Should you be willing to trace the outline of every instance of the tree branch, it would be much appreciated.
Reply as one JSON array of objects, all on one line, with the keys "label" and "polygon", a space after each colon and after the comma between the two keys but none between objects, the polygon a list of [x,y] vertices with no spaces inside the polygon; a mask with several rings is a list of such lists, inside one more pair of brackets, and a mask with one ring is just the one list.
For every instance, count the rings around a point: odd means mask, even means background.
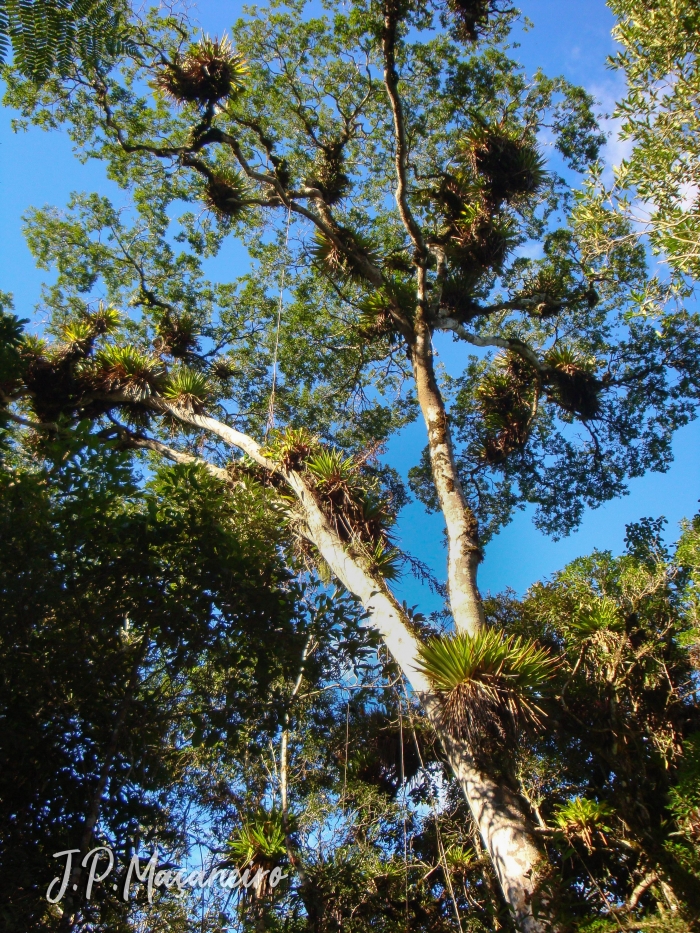
[{"label": "tree branch", "polygon": [[145,449],[150,450],[177,464],[195,464],[203,467],[214,477],[229,484],[232,478],[227,471],[210,463],[206,460],[168,446],[153,438],[133,434],[123,427],[120,431],[120,440],[123,446],[134,449]]},{"label": "tree branch", "polygon": [[631,912],[636,909],[641,898],[651,886],[659,880],[658,874],[654,871],[646,874],[635,887],[623,908],[623,912]]},{"label": "tree branch", "polygon": [[395,14],[387,12],[385,16],[382,43],[384,59],[384,81],[392,110],[396,145],[395,161],[397,180],[395,197],[401,219],[405,228],[422,259],[427,258],[427,250],[422,233],[409,207],[407,193],[407,171],[408,151],[403,103],[398,90],[399,77],[396,67],[396,41],[397,19]]},{"label": "tree branch", "polygon": [[494,336],[482,337],[469,331],[459,322],[452,318],[440,318],[440,328],[451,331],[470,344],[480,347],[491,347],[505,349],[518,354],[533,366],[539,373],[544,374],[549,372],[550,368],[541,362],[532,349],[519,338],[505,338]]},{"label": "tree branch", "polygon": [[55,423],[50,422],[42,423],[29,420],[21,417],[4,408],[1,413],[1,415],[22,426],[31,428],[38,431],[59,432],[59,426]]}]

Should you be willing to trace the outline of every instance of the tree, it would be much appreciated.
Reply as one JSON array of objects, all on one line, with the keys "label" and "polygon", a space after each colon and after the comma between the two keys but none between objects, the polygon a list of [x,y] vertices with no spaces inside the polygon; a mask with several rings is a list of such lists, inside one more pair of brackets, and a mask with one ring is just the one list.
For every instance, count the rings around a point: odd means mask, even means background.
[{"label": "tree", "polygon": [[[3,723],[1,856],[3,926],[9,930],[70,929],[69,921],[81,908],[84,921],[98,918],[113,929],[124,929],[126,905],[101,893],[84,903],[86,872],[80,872],[80,858],[96,844],[110,844],[124,862],[155,839],[180,851],[187,847],[182,814],[207,798],[199,786],[211,748],[223,735],[232,754],[270,728],[280,704],[279,681],[285,674],[285,653],[295,652],[308,623],[323,628],[322,614],[309,612],[275,551],[276,522],[249,520],[259,506],[259,492],[249,487],[228,492],[220,480],[186,464],[161,470],[145,491],[139,488],[124,452],[96,440],[84,426],[64,443],[49,436],[25,447],[3,430],[3,468],[0,472],[0,523],[4,545],[0,567],[0,598],[3,617],[0,704]],[[52,852],[80,849],[71,880],[80,890],[66,897],[59,908],[48,904],[45,895],[58,868]],[[183,772],[189,775],[190,790],[176,791]],[[256,712],[263,696],[267,705],[264,716]],[[269,639],[271,627],[278,642],[273,649]]]},{"label": "tree", "polygon": [[617,168],[615,189],[611,194],[615,208],[630,217],[647,233],[654,252],[665,256],[676,273],[696,279],[700,276],[700,129],[697,102],[700,86],[700,14],[693,0],[655,0],[642,6],[625,0],[610,0],[609,5],[618,21],[612,33],[623,48],[612,60],[614,67],[622,71],[627,81],[627,95],[618,103],[615,115],[622,119],[621,137],[633,143],[632,153]]},{"label": "tree", "polygon": [[[522,503],[535,503],[540,527],[562,534],[574,527],[584,510],[623,492],[627,478],[669,464],[672,431],[695,416],[698,316],[668,310],[623,217],[612,218],[618,235],[604,255],[588,249],[591,221],[538,151],[538,132],[549,130],[561,155],[577,170],[595,160],[602,139],[584,91],[540,74],[527,81],[504,45],[514,13],[506,4],[461,2],[442,6],[360,3],[326,17],[305,18],[302,3],[256,11],[235,27],[236,49],[222,39],[191,41],[177,20],[153,16],[132,33],[141,53],[117,72],[81,71],[38,92],[10,75],[8,101],[45,126],[66,122],[76,141],[134,195],[135,216],[120,213],[104,198],[77,195],[68,214],[32,212],[28,239],[41,265],[57,265],[58,280],[44,299],[54,312],[54,344],[21,343],[13,375],[2,387],[8,417],[41,433],[61,431],[80,417],[128,445],[252,477],[277,491],[297,537],[299,556],[331,575],[358,599],[434,725],[469,806],[516,924],[523,931],[541,930],[555,909],[544,885],[547,858],[531,814],[506,763],[554,668],[544,649],[487,627],[475,577],[484,543]],[[428,640],[392,594],[389,582],[400,566],[390,527],[403,492],[395,474],[371,459],[388,435],[421,412],[429,443],[411,478],[418,497],[444,515],[447,535],[449,608],[457,633]],[[231,232],[243,238],[255,263],[235,284],[209,284],[201,267]],[[463,349],[499,350],[468,358],[458,378],[436,372],[432,340],[449,332]],[[97,282],[113,305],[138,307],[138,317],[108,320],[94,301]],[[174,204],[183,201],[200,205],[173,221]]]},{"label": "tree", "polygon": [[531,743],[521,760],[521,781],[547,832],[552,833],[558,902],[585,928],[586,918],[608,917],[604,929],[619,929],[620,922],[639,922],[640,928],[687,929],[698,908],[697,827],[697,744],[699,719],[697,649],[698,642],[697,593],[699,520],[685,523],[673,553],[662,542],[664,520],[645,519],[627,527],[627,552],[618,559],[603,551],[574,561],[547,583],[534,586],[521,603],[507,594],[491,601],[486,612],[509,631],[562,647],[557,698],[549,712],[557,727]]},{"label": "tree", "polygon": [[[1,866],[3,929],[21,931],[92,928],[125,931],[167,928],[220,930],[263,919],[268,931],[304,909],[319,931],[336,928],[339,917],[356,931],[403,929],[407,913],[420,928],[447,930],[462,893],[450,899],[445,872],[464,873],[471,899],[488,918],[492,900],[471,840],[463,802],[437,807],[435,743],[397,690],[395,665],[376,662],[376,636],[358,627],[359,615],[352,601],[291,584],[272,547],[283,534],[271,514],[250,520],[264,490],[228,484],[187,463],[160,469],[144,491],[135,480],[127,454],[89,434],[85,425],[64,444],[49,436],[24,445],[18,431],[3,432],[4,469],[0,475],[0,525],[6,545],[0,565],[0,603],[3,614],[0,707],[3,723]],[[198,866],[192,850],[204,846],[206,874],[219,865],[305,865],[295,882],[274,891],[254,890],[232,902],[218,887],[181,898],[157,889],[153,905],[137,883],[130,903],[110,895],[114,880],[121,889],[133,853],[146,862],[157,842],[162,864]],[[52,907],[44,895],[60,868],[51,853],[109,844],[119,868],[85,900],[86,871],[75,877],[80,891]],[[407,798],[404,783],[425,767],[429,770]],[[280,819],[289,813],[287,841]],[[352,671],[353,689],[344,688]]]}]

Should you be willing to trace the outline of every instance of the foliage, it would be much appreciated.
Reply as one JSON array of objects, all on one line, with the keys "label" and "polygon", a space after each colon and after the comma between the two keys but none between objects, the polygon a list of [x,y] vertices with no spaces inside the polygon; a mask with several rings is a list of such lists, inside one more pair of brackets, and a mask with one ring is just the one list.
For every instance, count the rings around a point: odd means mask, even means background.
[{"label": "foliage", "polygon": [[593,851],[594,843],[600,840],[603,845],[608,845],[604,833],[611,831],[607,823],[611,811],[608,805],[582,797],[576,796],[566,803],[558,806],[554,812],[554,823],[567,839],[577,838],[582,841],[589,853]]},{"label": "foliage", "polygon": [[[676,549],[670,554],[662,543],[664,520],[645,519],[628,527],[626,554],[616,559],[607,551],[576,560],[547,583],[534,585],[521,604],[505,595],[486,605],[489,616],[513,634],[537,639],[562,655],[545,708],[550,726],[547,732],[524,735],[519,776],[524,789],[553,833],[553,846],[560,849],[558,875],[551,883],[572,923],[590,919],[595,908],[604,917],[607,903],[619,903],[621,917],[636,885],[651,878],[630,914],[651,924],[667,910],[680,911],[691,930],[700,876],[692,842],[697,793],[698,671],[696,657],[700,633],[697,614],[698,519],[685,525]],[[588,894],[583,902],[572,895],[577,886]]]},{"label": "foliage", "polygon": [[520,724],[539,723],[537,701],[538,693],[551,677],[556,661],[546,650],[515,636],[504,637],[501,632],[487,628],[473,636],[462,634],[432,638],[420,646],[421,668],[443,699],[442,717],[450,732],[456,736],[463,735],[469,739],[471,747],[483,754],[488,740],[510,738]]},{"label": "foliage", "polygon": [[195,103],[204,107],[214,105],[242,90],[246,70],[244,62],[232,47],[229,38],[213,39],[205,36],[197,43],[190,46],[184,55],[178,56],[159,73],[156,79],[156,86],[178,103]]},{"label": "foliage", "polygon": [[172,371],[163,389],[163,396],[179,406],[192,409],[194,411],[201,411],[208,397],[211,393],[211,387],[206,375],[183,366]]},{"label": "foliage", "polygon": [[616,180],[622,191],[640,199],[648,216],[650,239],[655,250],[667,256],[674,269],[695,279],[700,278],[700,125],[697,102],[700,91],[700,13],[694,0],[655,0],[645,5],[642,16],[638,6],[629,0],[609,0],[609,5],[618,20],[613,35],[623,48],[613,59],[614,66],[622,71],[627,81],[627,94],[618,104],[616,115],[622,119],[622,138],[633,142],[632,154],[620,164]]},{"label": "foliage", "polygon": [[24,75],[40,86],[56,71],[62,75],[66,75],[78,60],[90,68],[105,60],[112,60],[128,51],[135,52],[135,46],[128,36],[125,26],[126,7],[111,0],[73,0],[67,3],[52,0],[0,0],[0,65],[4,60],[11,46],[13,56],[13,64]]},{"label": "foliage", "polygon": [[[3,549],[0,592],[3,613],[1,699],[3,721],[2,816],[3,917],[6,930],[50,929],[52,920],[43,895],[57,868],[50,854],[81,844],[82,826],[99,802],[98,839],[114,846],[120,858],[158,838],[162,846],[187,847],[176,814],[189,805],[176,788],[184,772],[194,776],[202,763],[199,745],[210,748],[226,736],[229,754],[255,734],[254,721],[245,723],[261,698],[280,697],[274,682],[284,668],[284,660],[265,647],[272,629],[276,640],[294,646],[298,594],[276,556],[274,528],[249,521],[257,508],[256,495],[242,489],[233,497],[198,467],[178,466],[157,472],[147,490],[139,490],[125,454],[98,444],[85,432],[73,448],[48,441],[27,450],[7,445],[0,478]],[[100,897],[87,911],[122,924],[119,902]],[[217,690],[225,689],[229,704],[217,712]],[[102,772],[109,776],[108,794],[99,786]]]},{"label": "foliage", "polygon": [[[294,877],[285,889],[208,905],[207,924],[284,931],[454,929],[465,912],[474,932],[508,928],[510,921],[471,817],[443,771],[445,757],[422,714],[400,695],[398,673],[351,599],[317,584],[324,565],[308,542],[311,522],[290,503],[290,483],[323,512],[340,555],[363,581],[365,605],[386,599],[399,565],[390,530],[406,494],[397,472],[378,459],[386,441],[416,416],[418,389],[433,449],[412,472],[414,490],[433,507],[440,464],[456,462],[441,495],[465,494],[469,561],[519,506],[535,504],[538,525],[558,535],[575,528],[585,510],[624,492],[628,478],[669,465],[673,432],[697,415],[700,317],[668,299],[684,295],[648,275],[645,251],[625,213],[604,209],[596,166],[584,192],[573,192],[545,162],[537,141],[545,129],[572,171],[586,171],[604,141],[588,94],[560,79],[526,75],[513,59],[508,30],[516,11],[500,2],[381,3],[362,0],[319,11],[294,0],[247,11],[229,40],[196,39],[184,21],[158,11],[128,24],[135,51],[99,73],[79,65],[40,90],[9,70],[7,99],[27,122],[66,129],[84,157],[99,158],[129,204],[123,211],[98,195],[74,195],[66,210],[30,210],[24,228],[39,266],[56,271],[42,298],[51,318],[41,342],[21,335],[13,317],[3,331],[2,407],[13,445],[26,446],[40,471],[49,451],[77,436],[139,456],[144,447],[181,464],[133,496],[133,509],[173,544],[162,569],[142,559],[129,579],[166,575],[165,610],[197,572],[203,645],[186,624],[171,633],[177,664],[156,667],[154,697],[184,683],[166,717],[150,716],[156,730],[170,721],[176,765],[156,787],[190,787],[184,805],[212,862],[230,857],[230,841],[259,856],[270,840],[280,856],[281,757],[287,753],[288,807],[296,828],[284,845]],[[530,592],[522,604],[506,596],[487,605],[490,625],[473,637],[444,635],[426,644],[423,661],[459,734],[484,780],[495,780],[502,813],[530,803],[548,847],[543,892],[571,926],[610,918],[610,904],[651,923],[663,904],[691,917],[695,868],[673,849],[687,830],[669,808],[685,745],[696,730],[696,566],[663,553],[653,522],[630,530],[630,551],[620,559],[594,553]],[[247,248],[251,268],[233,281],[211,282],[204,273],[231,233]],[[472,354],[456,375],[435,368],[433,350],[449,334]],[[263,596],[259,603],[220,562],[233,550]],[[392,602],[410,643],[429,626]],[[164,898],[141,926],[151,926],[179,908]],[[250,456],[232,455],[225,443],[246,433]],[[127,312],[97,326],[101,302]],[[183,542],[169,521],[194,526]],[[150,538],[144,533],[129,554],[135,561]],[[521,729],[544,714],[546,730]],[[151,656],[137,672],[150,684]],[[696,527],[682,545],[694,554]],[[534,840],[524,808],[520,827]],[[632,904],[640,882],[655,877]],[[176,916],[186,926],[191,905]]]},{"label": "foliage", "polygon": [[[237,25],[235,50],[222,39],[183,43],[177,21],[159,18],[134,28],[134,41],[161,44],[159,64],[136,58],[109,76],[110,126],[91,82],[73,99],[56,87],[39,100],[11,78],[8,100],[45,126],[65,121],[78,144],[105,158],[114,177],[133,192],[140,219],[132,228],[104,198],[76,196],[67,214],[39,211],[28,215],[29,242],[41,264],[59,264],[62,271],[46,299],[59,318],[75,315],[101,281],[115,306],[138,305],[143,317],[129,324],[130,336],[196,368],[223,394],[245,430],[259,431],[267,420],[277,303],[269,284],[278,280],[281,242],[269,242],[271,214],[261,214],[255,205],[278,206],[279,190],[318,190],[334,221],[290,241],[284,314],[277,351],[276,413],[280,423],[308,429],[350,453],[381,441],[416,412],[400,351],[416,310],[415,272],[410,245],[386,204],[393,201],[389,129],[384,96],[358,76],[364,38],[373,36],[375,10],[360,6],[344,19],[308,19],[280,8]],[[536,148],[536,126],[551,123],[558,148],[577,169],[590,164],[602,139],[583,91],[539,75],[529,84],[501,43],[511,15],[504,5],[488,4],[474,12],[480,46],[466,50],[448,37],[454,11],[445,10],[448,33],[400,38],[402,67],[422,77],[402,85],[421,183],[412,187],[408,200],[433,249],[443,250],[449,262],[429,324],[435,330],[473,325],[476,338],[488,342],[495,333],[514,343],[508,366],[523,371],[492,405],[486,399],[503,363],[472,360],[454,386],[452,415],[465,490],[480,519],[482,540],[505,522],[519,501],[534,502],[540,526],[561,534],[577,525],[583,510],[622,492],[628,476],[667,465],[672,431],[691,417],[697,381],[693,368],[696,318],[686,312],[670,313],[645,277],[643,253],[629,245],[621,228],[605,258],[587,254],[587,226],[579,215],[561,229],[554,224],[556,204],[566,210],[568,194]],[[255,259],[256,269],[234,283],[214,284],[203,279],[201,261],[217,249],[235,223]],[[205,61],[218,62],[224,82],[172,109],[142,93],[149,82],[161,88],[190,69],[196,82]],[[326,103],[343,87],[342,113],[359,107],[373,128],[369,145]],[[430,478],[419,468],[413,472],[415,489],[427,504],[434,502]],[[187,138],[186,172],[173,176],[164,167]],[[541,261],[514,256],[513,248],[528,241],[545,245]],[[534,377],[516,342],[528,343],[543,366]],[[177,204],[185,206],[175,244],[165,236]],[[186,209],[189,201],[203,202],[213,211],[207,219]],[[641,294],[649,311],[643,320],[629,316]],[[432,78],[422,64],[425,54],[442,67]],[[504,296],[503,308],[489,301],[498,282]],[[234,154],[239,144],[252,154],[244,167]],[[582,435],[568,429],[576,418],[591,426]],[[301,56],[302,70],[294,78],[286,63]],[[439,101],[430,120],[423,113],[427,99]],[[105,127],[105,142],[92,144],[98,124]],[[203,345],[221,348],[215,358],[200,354]],[[138,160],[131,157],[131,145],[146,146]],[[300,97],[303,120],[289,108]],[[563,351],[572,355],[569,363],[555,362]]]}]

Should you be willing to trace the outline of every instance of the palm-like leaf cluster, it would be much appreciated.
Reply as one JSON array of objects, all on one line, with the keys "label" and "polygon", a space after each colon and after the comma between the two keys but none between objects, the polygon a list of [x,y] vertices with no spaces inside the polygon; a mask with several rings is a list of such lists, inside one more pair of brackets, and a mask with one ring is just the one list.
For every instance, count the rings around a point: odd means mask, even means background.
[{"label": "palm-like leaf cluster", "polygon": [[61,335],[67,347],[79,346],[77,347],[85,346],[94,338],[94,331],[90,323],[86,320],[80,320],[65,325],[62,329]]},{"label": "palm-like leaf cluster", "polygon": [[449,257],[466,281],[468,294],[484,274],[500,271],[508,255],[519,243],[519,225],[512,209],[532,199],[543,185],[546,179],[545,164],[533,140],[516,131],[498,124],[474,128],[464,142],[456,170],[444,173],[437,189],[423,191],[422,197],[438,207],[443,221],[439,237]]},{"label": "palm-like leaf cluster", "polygon": [[510,10],[510,4],[503,4],[496,0],[448,0],[448,5],[454,17],[456,34],[463,41],[476,42],[479,36],[487,26],[492,15]]},{"label": "palm-like leaf cluster", "polygon": [[475,868],[478,863],[478,856],[472,847],[463,845],[459,843],[454,843],[445,849],[445,861],[450,872],[461,876],[471,869]]},{"label": "palm-like leaf cluster", "polygon": [[496,357],[493,368],[488,372],[476,392],[477,402],[481,410],[486,434],[484,440],[484,456],[489,463],[499,463],[512,452],[522,448],[527,441],[535,413],[539,390],[536,373],[522,358],[513,354],[505,354]]},{"label": "palm-like leaf cluster", "polygon": [[399,552],[390,545],[387,529],[390,519],[386,503],[367,490],[362,482],[359,463],[354,457],[346,456],[338,449],[324,449],[307,460],[306,467],[308,474],[312,477],[325,513],[343,541],[351,545],[365,556],[372,571],[386,578],[395,578],[399,572]]},{"label": "palm-like leaf cluster", "polygon": [[319,150],[312,170],[306,181],[307,185],[320,190],[327,204],[332,205],[341,200],[350,186],[350,179],[344,171],[343,142],[337,141]]},{"label": "palm-like leaf cluster", "polygon": [[[268,872],[284,863],[287,854],[285,829],[281,813],[276,810],[269,811],[260,810],[248,821],[243,824],[236,835],[228,844],[229,853],[241,871],[248,869],[251,880],[259,872]],[[269,890],[269,877],[257,877],[253,890],[256,897],[263,897]]]},{"label": "palm-like leaf cluster", "polygon": [[99,336],[110,333],[117,329],[121,320],[120,310],[110,305],[105,305],[101,300],[98,305],[97,310],[87,315],[86,318],[89,322],[95,335]]},{"label": "palm-like leaf cluster", "polygon": [[397,323],[392,314],[392,308],[398,306],[404,318],[411,320],[415,312],[416,296],[414,286],[397,278],[386,282],[383,288],[374,290],[362,300],[359,306],[360,310],[358,325],[358,330],[361,336],[369,340],[385,337],[392,343],[398,339]]},{"label": "palm-like leaf cluster", "polygon": [[579,796],[578,795],[557,808],[554,815],[554,822],[558,830],[570,841],[581,841],[587,849],[590,853],[598,841],[607,847],[607,840],[604,833],[612,831],[609,822],[613,812],[606,803]]},{"label": "palm-like leaf cluster", "polygon": [[339,227],[335,232],[335,241],[318,230],[314,235],[314,245],[311,250],[314,261],[332,278],[359,281],[366,279],[362,264],[366,262],[376,265],[380,262],[379,254],[368,240],[360,234]]},{"label": "palm-like leaf cluster", "polygon": [[109,392],[124,390],[136,400],[143,400],[152,394],[160,385],[164,375],[164,368],[158,359],[130,345],[121,346],[107,345],[96,354],[91,372],[92,379],[98,389]]},{"label": "palm-like leaf cluster", "polygon": [[226,98],[233,96],[242,89],[247,71],[245,62],[241,56],[236,53],[227,37],[210,39],[206,35],[201,41],[190,46],[185,55],[171,63],[159,74],[156,82],[161,91],[179,103],[194,103],[204,106],[216,104]]},{"label": "palm-like leaf cluster", "polygon": [[545,357],[545,362],[550,368],[550,386],[547,394],[564,409],[585,419],[595,418],[600,409],[600,393],[602,386],[599,380],[594,375],[592,362],[570,348],[563,346],[550,350]]},{"label": "palm-like leaf cluster", "polygon": [[[362,463],[357,457],[346,455],[338,449],[323,447],[319,439],[304,428],[298,429],[292,428],[275,434],[264,450],[267,456],[279,463],[283,469],[304,471],[313,484],[321,508],[342,541],[363,557],[370,571],[387,579],[392,579],[399,575],[400,552],[391,545],[387,529],[392,520],[386,501],[379,497],[367,484],[362,474]],[[304,554],[308,552],[308,546],[300,538],[299,545]],[[320,565],[321,572],[327,569]]]},{"label": "palm-like leaf cluster", "polygon": [[197,325],[192,315],[185,313],[178,315],[168,314],[163,317],[158,325],[158,336],[154,342],[154,345],[160,353],[166,353],[175,358],[182,358],[192,351],[196,349],[198,341]]},{"label": "palm-like leaf cluster", "polygon": [[163,396],[180,408],[197,412],[201,412],[207,400],[212,393],[212,387],[205,374],[185,366],[179,366],[170,373],[162,389]]},{"label": "palm-like leaf cluster", "polygon": [[442,698],[442,718],[445,726],[454,736],[467,738],[475,749],[486,740],[501,740],[513,735],[518,726],[539,723],[540,710],[537,704],[538,694],[553,674],[557,661],[548,651],[516,636],[506,636],[494,629],[484,628],[475,635],[462,634],[433,637],[420,648],[420,669],[426,674],[434,689]]},{"label": "palm-like leaf cluster", "polygon": [[533,141],[500,126],[476,128],[471,134],[465,146],[465,158],[469,164],[475,179],[481,187],[488,202],[492,205],[515,202],[536,193],[543,185],[546,177],[545,162]]},{"label": "palm-like leaf cluster", "polygon": [[311,455],[320,449],[320,440],[305,428],[289,428],[283,431],[275,432],[264,449],[264,453],[271,459],[277,462],[284,470],[299,469],[304,465]]},{"label": "palm-like leaf cluster", "polygon": [[243,176],[240,172],[229,171],[216,173],[208,181],[205,187],[205,201],[210,209],[222,217],[237,217],[246,209],[247,186]]}]

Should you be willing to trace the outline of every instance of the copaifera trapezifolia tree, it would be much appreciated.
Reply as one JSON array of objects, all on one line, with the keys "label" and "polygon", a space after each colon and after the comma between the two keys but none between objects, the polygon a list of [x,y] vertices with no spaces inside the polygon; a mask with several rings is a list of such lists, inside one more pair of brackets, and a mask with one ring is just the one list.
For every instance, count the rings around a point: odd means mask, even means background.
[{"label": "copaifera trapezifolia tree", "polygon": [[[506,45],[517,12],[502,0],[449,0],[445,3],[362,0],[316,14],[299,1],[250,10],[228,39],[197,38],[184,19],[157,13],[131,27],[140,55],[36,88],[8,72],[8,103],[45,128],[64,124],[84,155],[104,160],[109,176],[132,195],[131,209],[118,212],[104,196],[75,195],[66,213],[48,209],[28,214],[27,238],[40,264],[58,271],[43,300],[53,312],[53,343],[26,338],[1,392],[6,414],[32,431],[63,430],[82,418],[128,446],[178,461],[195,457],[215,470],[253,474],[277,490],[299,539],[297,559],[313,561],[358,598],[433,723],[468,802],[518,929],[530,933],[555,926],[554,909],[539,881],[547,855],[506,764],[520,730],[541,720],[537,703],[557,660],[533,644],[485,627],[476,575],[484,544],[520,505],[532,503],[539,527],[560,535],[575,527],[585,509],[623,493],[628,478],[669,464],[673,430],[693,418],[698,388],[698,316],[666,303],[663,283],[648,278],[643,249],[630,239],[624,218],[609,217],[611,248],[603,255],[585,249],[591,233],[559,171],[586,169],[603,143],[588,94],[560,79],[524,75]],[[397,471],[373,458],[388,436],[421,413],[428,443],[410,477],[416,496],[445,517],[449,609],[456,633],[429,638],[413,623],[389,587],[402,559],[389,530],[405,495]],[[233,283],[208,281],[211,260],[233,240],[244,244],[253,266]],[[433,348],[450,334],[462,355],[457,376],[439,372]],[[106,312],[98,297],[133,314]]]}]

